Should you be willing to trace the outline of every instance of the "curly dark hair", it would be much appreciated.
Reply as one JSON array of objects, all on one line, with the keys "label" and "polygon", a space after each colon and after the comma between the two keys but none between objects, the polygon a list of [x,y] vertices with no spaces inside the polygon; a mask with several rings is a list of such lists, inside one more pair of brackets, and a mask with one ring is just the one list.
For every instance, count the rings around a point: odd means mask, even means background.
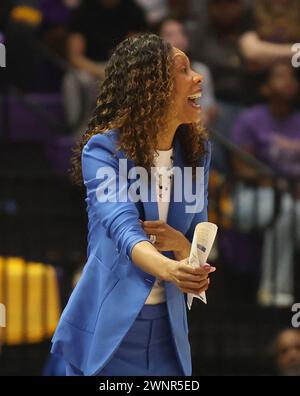
[{"label": "curly dark hair", "polygon": [[[82,185],[81,154],[84,146],[92,136],[116,128],[120,131],[120,136],[117,149],[122,149],[127,157],[135,162],[135,166],[141,166],[150,171],[154,161],[154,156],[157,145],[157,135],[164,128],[166,113],[172,104],[171,97],[174,81],[172,51],[172,46],[154,34],[143,34],[123,40],[116,48],[107,64],[104,81],[102,82],[96,108],[85,133],[74,150],[71,173],[74,182]],[[206,133],[199,125],[189,124],[180,126],[176,132],[183,150],[183,158],[186,166],[192,166],[194,171],[199,164],[199,157],[204,154]]]}]

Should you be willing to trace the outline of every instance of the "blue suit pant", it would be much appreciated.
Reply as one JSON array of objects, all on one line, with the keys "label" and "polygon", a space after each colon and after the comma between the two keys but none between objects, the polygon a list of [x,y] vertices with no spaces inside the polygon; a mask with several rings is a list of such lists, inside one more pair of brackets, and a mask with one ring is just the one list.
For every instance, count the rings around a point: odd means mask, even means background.
[{"label": "blue suit pant", "polygon": [[[155,305],[144,305],[132,326],[111,358],[101,371],[96,375],[103,376],[183,376],[184,374],[178,359],[169,322],[169,318],[166,303],[162,303]],[[67,363],[67,375],[75,376],[82,375],[80,371],[71,365]]]}]

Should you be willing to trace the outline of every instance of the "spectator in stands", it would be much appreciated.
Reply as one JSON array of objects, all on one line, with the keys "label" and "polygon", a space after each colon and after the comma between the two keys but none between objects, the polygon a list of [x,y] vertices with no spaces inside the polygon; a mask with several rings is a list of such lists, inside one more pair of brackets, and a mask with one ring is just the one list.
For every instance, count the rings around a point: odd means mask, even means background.
[{"label": "spectator in stands", "polygon": [[42,61],[40,56],[35,49],[35,41],[37,33],[42,21],[42,15],[37,6],[37,0],[27,1],[20,1],[11,8],[7,24],[6,35],[7,61],[8,66],[7,71],[8,79],[12,84],[25,91],[39,91],[40,76]]},{"label": "spectator in stands", "polygon": [[[293,190],[287,182],[288,178],[299,178],[300,174],[300,112],[295,109],[295,101],[299,94],[299,83],[295,75],[295,71],[290,64],[282,63],[277,63],[269,71],[265,82],[262,87],[262,93],[267,100],[265,104],[258,105],[244,111],[237,121],[232,134],[232,141],[251,153],[271,168],[275,174],[283,179],[280,211],[275,223],[265,231],[262,259],[262,271],[260,288],[258,296],[261,304],[266,305],[290,306],[293,301],[293,266],[294,252],[300,237],[300,202],[299,185],[295,184]],[[274,212],[274,192],[270,187],[265,186],[256,191],[257,195],[250,189],[242,189],[238,197],[241,204],[240,222],[247,231],[252,227],[254,219],[252,203],[256,201],[259,225],[263,227],[271,222]],[[257,173],[239,160],[235,160],[235,169],[240,176],[250,179],[257,179]],[[275,273],[274,280],[271,273]]]},{"label": "spectator in stands", "polygon": [[187,18],[188,12],[190,5],[191,0],[168,0],[170,11],[170,12],[173,16],[174,17],[178,19],[179,18],[183,20],[184,20]]},{"label": "spectator in stands", "polygon": [[208,3],[208,19],[205,26],[199,26],[199,35],[196,31],[192,39],[192,55],[197,59],[202,61],[209,66],[212,72],[214,80],[217,99],[227,102],[235,104],[245,103],[246,99],[244,93],[246,79],[243,62],[239,49],[239,39],[243,33],[249,29],[250,22],[246,7],[243,0],[210,0]]},{"label": "spectator in stands", "polygon": [[160,22],[170,14],[175,18],[185,19],[188,13],[190,6],[191,0],[135,0],[135,2],[141,6],[145,11],[147,20],[149,24],[153,26]]},{"label": "spectator in stands", "polygon": [[69,22],[70,17],[72,10],[79,6],[81,0],[40,0],[39,6],[41,11],[43,15],[43,21],[41,31],[41,35],[43,40],[47,45],[47,46],[53,50],[62,57],[65,58],[66,54],[67,26]]},{"label": "spectator in stands", "polygon": [[186,25],[188,33],[192,36],[193,36],[195,31],[198,36],[200,31],[201,33],[201,28],[204,28],[207,23],[208,13],[207,6],[208,0],[201,0],[203,1],[195,0],[189,0],[188,4],[187,11]]},{"label": "spectator in stands", "polygon": [[14,4],[10,11],[7,27],[7,63],[10,65],[8,69],[9,77],[11,83],[26,92],[58,92],[61,88],[61,82],[63,71],[61,67],[57,63],[49,48],[55,51],[62,56],[65,52],[64,47],[66,32],[63,24],[67,22],[70,12],[69,5],[69,0],[54,0],[50,2],[49,0],[20,0]]},{"label": "spectator in stands", "polygon": [[[210,71],[207,66],[202,63],[195,61],[191,62],[192,67],[197,73],[203,76],[202,90],[203,94],[202,103],[202,121],[204,125],[209,126],[214,120],[217,114],[217,107],[214,92],[214,88],[212,79]],[[176,19],[169,17],[161,22],[158,29],[158,33],[163,39],[167,41],[173,46],[177,48],[186,53],[188,53],[189,43],[189,39],[186,33],[183,23]]]},{"label": "spectator in stands", "polygon": [[170,9],[169,8],[169,1],[167,0],[135,0],[135,1],[138,5],[144,9],[145,14],[147,21],[149,25],[154,25],[158,23],[169,14]]},{"label": "spectator in stands", "polygon": [[70,33],[68,46],[70,59],[74,66],[86,71],[92,75],[103,77],[103,74],[97,63],[100,62],[106,62],[112,49],[121,41],[128,36],[145,30],[147,26],[145,20],[144,14],[141,9],[131,0],[90,0],[84,2],[74,13],[69,26]]},{"label": "spectator in stands", "polygon": [[242,35],[240,43],[242,52],[245,57],[252,65],[255,69],[265,69],[269,67],[276,61],[284,60],[289,61],[292,55],[291,48],[293,43],[299,42],[300,34],[300,27],[299,23],[300,15],[300,2],[297,0],[256,0],[255,5],[255,22],[256,27]]},{"label": "spectator in stands", "polygon": [[233,132],[233,138],[236,143],[244,147],[270,166],[278,173],[284,176],[300,175],[300,160],[298,156],[298,144],[300,144],[300,112],[295,109],[295,105],[299,92],[299,82],[295,74],[295,71],[290,64],[281,62],[275,64],[266,75],[266,80],[263,84],[261,89],[262,95],[266,98],[266,103],[258,105],[246,110],[241,114]]},{"label": "spectator in stands", "polygon": [[0,32],[5,33],[7,24],[8,23],[9,15],[10,11],[13,6],[13,0],[0,0]]},{"label": "spectator in stands", "polygon": [[67,75],[64,82],[64,86],[66,113],[70,125],[75,124],[79,114],[81,113],[83,122],[79,127],[79,132],[82,133],[93,107],[94,107],[98,89],[97,80],[104,80],[105,67],[105,63],[109,57],[112,49],[119,42],[129,36],[145,30],[147,26],[145,18],[142,9],[131,0],[89,0],[82,3],[75,11],[71,19],[69,27],[69,38],[67,44],[68,56],[71,63],[77,70],[77,74],[71,73]]},{"label": "spectator in stands", "polygon": [[289,328],[280,332],[276,338],[273,347],[273,353],[274,361],[278,375],[283,376],[300,376],[300,329],[289,329]]},{"label": "spectator in stands", "polygon": [[[193,32],[192,38],[191,53],[192,57],[202,62],[208,66],[212,73],[216,95],[220,112],[216,122],[212,128],[221,133],[225,137],[229,138],[231,130],[237,116],[245,105],[256,100],[256,93],[251,90],[252,83],[244,66],[243,58],[240,52],[239,41],[241,35],[252,27],[251,18],[244,0],[207,0],[207,21],[202,23],[197,30]],[[222,173],[228,172],[228,159],[226,154],[220,146],[213,142],[213,159],[212,166]]]}]

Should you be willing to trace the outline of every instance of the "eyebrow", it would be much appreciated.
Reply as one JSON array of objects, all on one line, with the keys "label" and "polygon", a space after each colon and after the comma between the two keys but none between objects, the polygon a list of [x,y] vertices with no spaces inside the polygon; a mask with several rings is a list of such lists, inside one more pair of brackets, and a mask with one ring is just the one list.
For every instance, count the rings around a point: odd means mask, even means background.
[{"label": "eyebrow", "polygon": [[179,55],[180,57],[180,59],[182,59],[190,66],[191,66],[189,58],[184,54],[183,53],[181,54],[182,53],[178,53],[174,55],[174,62],[176,57],[177,58]]}]

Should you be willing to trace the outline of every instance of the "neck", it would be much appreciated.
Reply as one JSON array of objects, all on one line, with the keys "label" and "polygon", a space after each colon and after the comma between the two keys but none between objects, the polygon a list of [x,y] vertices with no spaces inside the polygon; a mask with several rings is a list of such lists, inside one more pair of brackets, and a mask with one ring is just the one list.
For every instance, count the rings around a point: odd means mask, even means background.
[{"label": "neck", "polygon": [[277,118],[284,118],[288,116],[291,112],[292,111],[292,107],[290,103],[284,102],[271,101],[268,106],[269,106],[271,113]]},{"label": "neck", "polygon": [[169,123],[166,128],[161,132],[158,135],[158,142],[157,149],[160,150],[170,150],[172,147],[175,134],[178,127],[179,126],[177,122],[172,122],[174,123]]}]

